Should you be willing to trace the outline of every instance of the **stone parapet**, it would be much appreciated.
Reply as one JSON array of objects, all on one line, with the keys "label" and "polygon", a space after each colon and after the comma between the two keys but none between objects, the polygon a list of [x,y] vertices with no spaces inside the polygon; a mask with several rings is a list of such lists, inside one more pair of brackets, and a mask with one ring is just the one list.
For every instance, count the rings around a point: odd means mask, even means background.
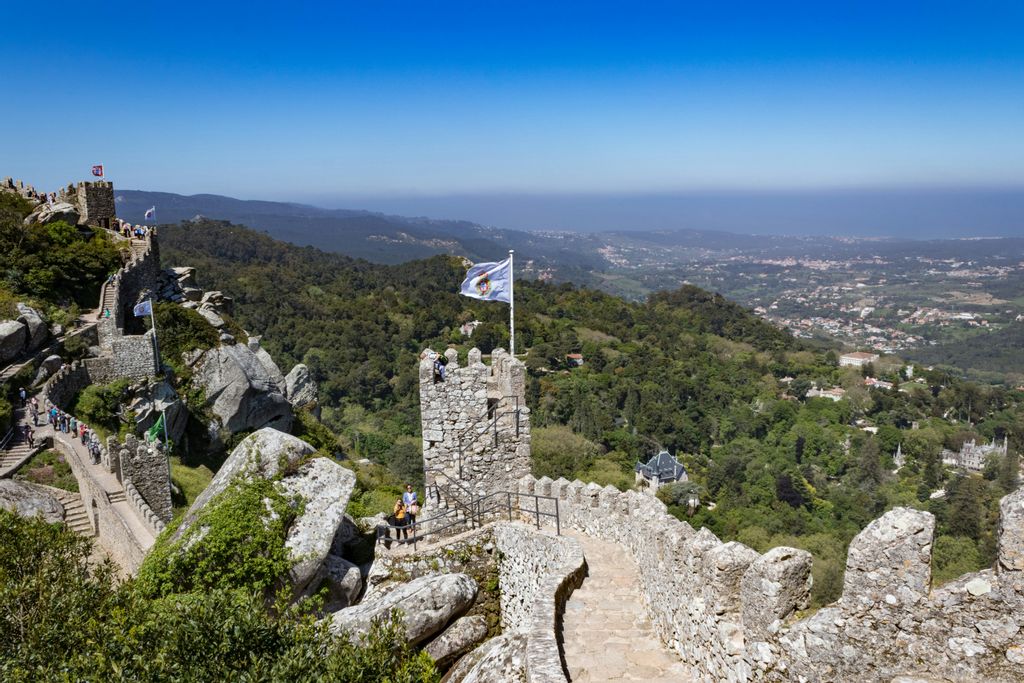
[{"label": "stone parapet", "polygon": [[141,565],[145,556],[155,539],[155,534],[140,528],[140,521],[136,518],[131,505],[112,500],[111,482],[104,482],[101,475],[91,468],[82,458],[72,443],[73,439],[64,434],[55,434],[54,447],[65,457],[78,483],[83,504],[99,543],[127,574],[134,574]]},{"label": "stone parapet", "polygon": [[166,528],[166,522],[157,515],[138,491],[132,482],[128,481],[124,486],[127,500],[137,513],[140,519],[145,522],[156,537]]},{"label": "stone parapet", "polygon": [[811,585],[811,555],[795,548],[775,548],[762,555],[737,542],[723,543],[705,528],[698,531],[668,514],[664,504],[651,496],[588,484],[527,476],[519,481],[519,492],[557,497],[562,524],[599,539],[616,542],[627,548],[638,564],[645,606],[658,633],[689,669],[694,680],[733,681],[891,681],[900,676],[931,680],[1016,681],[1024,663],[1024,572],[1020,571],[1024,509],[1024,488],[1002,500],[999,571],[971,573],[931,591],[930,563],[934,520],[929,513],[903,508],[893,509],[864,529],[851,543],[843,594],[839,601],[802,620],[794,621],[796,612],[807,607]]},{"label": "stone parapet", "polygon": [[500,578],[503,630],[527,633],[526,658],[526,680],[532,683],[562,683],[568,681],[558,640],[560,619],[568,596],[582,583],[586,570],[586,564],[580,544],[572,538],[545,535],[523,525],[503,523],[494,526],[495,545],[502,554]]}]

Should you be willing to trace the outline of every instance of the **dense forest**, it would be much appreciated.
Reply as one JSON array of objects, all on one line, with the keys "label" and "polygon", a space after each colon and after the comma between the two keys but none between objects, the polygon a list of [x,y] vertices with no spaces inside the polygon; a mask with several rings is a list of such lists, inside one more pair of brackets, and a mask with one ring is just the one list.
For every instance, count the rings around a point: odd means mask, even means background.
[{"label": "dense forest", "polygon": [[[942,371],[921,372],[910,382],[894,362],[860,370],[838,367],[834,351],[808,348],[733,303],[694,287],[655,294],[643,303],[631,303],[593,290],[521,280],[517,285],[517,344],[531,372],[527,400],[533,412],[535,473],[631,486],[633,464],[666,447],[689,469],[690,482],[663,489],[661,495],[678,517],[692,514],[685,503],[692,492],[702,499],[691,520],[728,539],[739,539],[760,550],[784,542],[813,551],[818,605],[838,594],[847,543],[857,531],[884,510],[900,504],[928,509],[937,514],[936,575],[940,580],[992,563],[998,497],[1017,485],[1017,457],[994,462],[979,476],[944,469],[938,454],[943,447],[957,448],[965,440],[1009,437],[1014,453],[1024,442],[1024,398],[1020,392],[968,383]],[[324,423],[340,435],[345,452],[388,466],[400,476],[414,476],[419,460],[416,358],[423,347],[484,350],[507,345],[507,306],[462,298],[457,291],[467,265],[460,259],[442,256],[395,266],[382,266],[283,243],[237,225],[205,221],[160,228],[165,265],[195,265],[200,284],[235,298],[237,321],[257,335],[282,365],[304,361],[320,384]],[[845,400],[806,399],[807,390],[813,385],[845,387]],[[865,372],[894,381],[892,390],[865,388]],[[891,456],[900,445],[908,464],[896,472]],[[470,339],[459,333],[461,323],[481,320]],[[583,354],[581,368],[566,363],[569,352]]]}]

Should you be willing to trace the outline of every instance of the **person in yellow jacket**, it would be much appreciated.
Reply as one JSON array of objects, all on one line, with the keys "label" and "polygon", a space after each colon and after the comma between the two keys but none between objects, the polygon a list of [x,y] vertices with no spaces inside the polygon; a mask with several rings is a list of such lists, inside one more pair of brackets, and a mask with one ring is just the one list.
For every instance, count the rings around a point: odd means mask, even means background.
[{"label": "person in yellow jacket", "polygon": [[395,521],[394,526],[398,527],[396,534],[396,538],[400,537],[406,539],[408,538],[408,532],[409,518],[406,506],[400,497],[394,505],[393,514]]}]

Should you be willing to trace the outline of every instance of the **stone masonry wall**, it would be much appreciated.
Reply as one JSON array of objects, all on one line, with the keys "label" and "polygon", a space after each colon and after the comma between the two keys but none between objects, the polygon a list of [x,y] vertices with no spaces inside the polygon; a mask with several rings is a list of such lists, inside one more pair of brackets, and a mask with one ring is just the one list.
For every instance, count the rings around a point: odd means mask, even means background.
[{"label": "stone masonry wall", "polygon": [[43,395],[54,405],[63,409],[68,406],[72,398],[93,382],[86,365],[77,361],[69,365],[65,365],[52,375],[45,383],[43,389]]},{"label": "stone masonry wall", "polygon": [[476,574],[480,571],[479,563],[498,563],[502,632],[526,633],[526,663],[525,680],[531,683],[567,683],[557,637],[558,625],[566,599],[582,581],[586,568],[582,550],[575,539],[550,535],[520,523],[496,522],[413,554],[381,555],[376,558],[369,573],[364,602],[385,593],[398,582],[435,574],[461,572]]},{"label": "stone masonry wall", "polygon": [[113,438],[109,438],[107,446],[109,451],[117,450],[117,460],[120,464],[121,480],[127,490],[130,485],[137,491],[148,507],[164,523],[170,522],[173,514],[170,486],[170,474],[168,458],[159,442],[146,443],[129,434],[122,445]]},{"label": "stone masonry wall", "polygon": [[[516,489],[518,480],[530,472],[530,440],[529,411],[525,403],[525,365],[499,348],[493,352],[491,366],[484,365],[479,349],[470,350],[467,367],[459,367],[457,353],[450,348],[444,355],[448,360],[445,381],[435,381],[431,351],[424,351],[419,369],[423,448],[426,482],[429,488],[439,472],[458,481],[477,494]],[[499,439],[495,447],[493,427],[488,429],[494,415],[499,416],[497,428]],[[515,410],[519,407],[518,433]]]},{"label": "stone masonry wall", "polygon": [[129,574],[136,573],[152,543],[152,539],[140,539],[138,535],[132,531],[132,525],[116,507],[107,494],[103,485],[92,473],[87,465],[80,460],[77,453],[68,440],[68,435],[59,434],[54,437],[54,447],[61,452],[69,464],[78,483],[82,501],[97,535],[97,540],[116,562]]},{"label": "stone masonry wall", "polygon": [[903,508],[893,509],[864,529],[851,543],[842,599],[806,619],[794,622],[793,614],[807,605],[810,589],[811,555],[793,548],[775,548],[762,555],[738,542],[723,543],[705,528],[698,531],[669,515],[660,500],[635,492],[622,493],[611,487],[528,476],[520,482],[520,492],[556,496],[563,523],[595,537],[616,542],[630,550],[638,565],[645,604],[657,631],[687,666],[695,681],[891,681],[900,676],[930,680],[979,681],[1020,681],[1024,658],[1024,489],[1003,499],[997,568],[971,574],[931,591],[930,561],[934,520],[929,513]]},{"label": "stone masonry wall", "polygon": [[166,522],[157,515],[131,482],[127,482],[125,486],[126,499],[136,512],[141,520],[143,520],[154,536],[158,536],[166,527]]},{"label": "stone masonry wall", "polygon": [[562,683],[568,681],[558,642],[561,618],[567,598],[582,582],[587,569],[581,546],[574,538],[546,535],[520,524],[499,523],[494,526],[495,545],[502,554],[500,578],[503,630],[508,631],[521,631],[528,634],[526,652],[526,675],[528,681],[539,683]]},{"label": "stone masonry wall", "polygon": [[115,201],[112,182],[106,181],[95,181],[93,182],[79,182],[76,188],[77,204],[80,210],[81,222],[94,227],[110,228],[116,215],[115,208]]}]

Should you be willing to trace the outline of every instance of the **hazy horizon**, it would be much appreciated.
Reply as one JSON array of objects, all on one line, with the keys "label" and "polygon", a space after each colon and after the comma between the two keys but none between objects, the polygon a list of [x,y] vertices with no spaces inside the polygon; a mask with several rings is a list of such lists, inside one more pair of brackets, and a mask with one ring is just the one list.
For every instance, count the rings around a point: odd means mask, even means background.
[{"label": "hazy horizon", "polygon": [[[361,210],[408,217],[468,221],[495,228],[528,231],[573,231],[577,232],[698,230],[757,235],[777,235],[933,239],[1024,236],[1024,187],[1020,188],[928,188],[896,189],[856,188],[815,191],[768,192],[732,191],[643,194],[515,194],[401,197],[232,197],[209,191],[193,194],[223,196],[239,201],[268,201],[308,205],[322,209]],[[165,192],[161,190],[132,190],[116,187],[117,191]]]}]

